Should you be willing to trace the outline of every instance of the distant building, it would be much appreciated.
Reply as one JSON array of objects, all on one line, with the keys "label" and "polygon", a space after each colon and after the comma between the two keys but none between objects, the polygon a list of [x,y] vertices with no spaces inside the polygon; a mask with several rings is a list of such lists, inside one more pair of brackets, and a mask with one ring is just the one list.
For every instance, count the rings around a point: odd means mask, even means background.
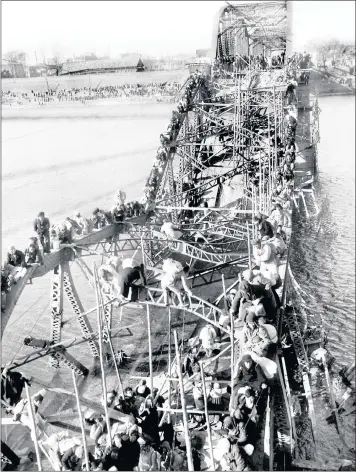
[{"label": "distant building", "polygon": [[146,69],[144,61],[139,56],[133,55],[129,55],[118,60],[113,60],[101,59],[85,61],[74,61],[70,63],[64,63],[62,68],[61,75],[97,73],[104,73],[135,72],[142,72]]},{"label": "distant building", "polygon": [[197,50],[196,51],[196,57],[199,58],[210,58],[211,54],[211,49],[199,49]]},{"label": "distant building", "polygon": [[43,65],[38,65],[34,66],[29,66],[29,76],[32,77],[42,77],[47,75],[47,68]]},{"label": "distant building", "polygon": [[17,62],[5,60],[5,58],[2,62],[1,67],[1,78],[26,78],[28,75],[28,68],[23,64]]}]

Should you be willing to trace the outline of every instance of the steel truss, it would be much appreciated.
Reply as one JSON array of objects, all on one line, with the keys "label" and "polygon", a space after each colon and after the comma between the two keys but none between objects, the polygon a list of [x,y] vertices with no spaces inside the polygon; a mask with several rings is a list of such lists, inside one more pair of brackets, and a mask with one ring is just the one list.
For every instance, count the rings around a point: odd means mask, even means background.
[{"label": "steel truss", "polygon": [[[51,335],[50,340],[56,344],[60,343],[61,339],[61,329],[63,313],[63,270],[61,264],[57,268],[52,271],[51,280]],[[54,355],[50,356],[50,365],[54,368],[59,368],[59,357]]]},{"label": "steel truss", "polygon": [[[177,309],[184,310],[194,315],[215,326],[225,333],[230,334],[230,331],[222,327],[218,322],[220,317],[224,313],[221,309],[198,297],[194,296],[187,296],[187,300],[184,307],[180,306],[176,299],[171,302],[170,306]],[[140,301],[140,303],[152,305],[159,307],[166,308],[163,298],[164,298],[163,290],[158,288],[153,288],[149,287],[147,290],[147,296],[145,301]]]}]

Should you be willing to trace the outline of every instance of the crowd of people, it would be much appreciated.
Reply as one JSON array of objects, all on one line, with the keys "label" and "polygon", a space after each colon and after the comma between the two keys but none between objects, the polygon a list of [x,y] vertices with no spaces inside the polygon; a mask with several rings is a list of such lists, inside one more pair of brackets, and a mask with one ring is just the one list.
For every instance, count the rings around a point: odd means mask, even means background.
[{"label": "crowd of people", "polygon": [[163,83],[137,84],[109,85],[98,85],[95,87],[76,87],[62,88],[58,86],[54,89],[49,89],[46,91],[37,91],[31,90],[31,92],[10,91],[1,91],[2,104],[14,102],[20,104],[34,104],[42,106],[51,103],[77,101],[84,103],[94,100],[112,98],[139,97],[175,97],[180,88],[180,84],[176,82],[165,82]]},{"label": "crowd of people", "polygon": [[241,72],[248,70],[263,70],[265,71],[282,68],[285,62],[285,51],[283,50],[278,54],[266,56],[263,53],[249,56],[245,55],[225,55],[221,53],[219,59],[216,59],[213,63],[213,76],[218,77],[223,69],[228,70],[232,72],[236,71]]},{"label": "crowd of people", "polygon": [[94,209],[90,218],[87,218],[78,211],[72,217],[68,217],[63,221],[57,224],[51,224],[49,218],[45,216],[45,212],[39,212],[34,221],[33,228],[35,235],[29,238],[26,249],[23,251],[13,245],[9,247],[6,258],[1,267],[1,312],[6,311],[7,295],[11,290],[26,273],[27,269],[43,264],[45,255],[60,248],[62,244],[72,244],[76,238],[84,236],[112,224],[121,223],[125,220],[145,214],[146,212],[145,206],[137,201],[126,202],[126,193],[120,190],[115,197],[114,205],[110,210]]},{"label": "crowd of people", "polygon": [[153,203],[157,193],[161,179],[169,154],[175,152],[176,148],[176,142],[179,131],[187,113],[191,108],[195,92],[199,88],[203,101],[210,100],[210,94],[207,84],[206,77],[197,71],[189,77],[186,83],[177,106],[177,111],[172,111],[172,116],[165,132],[159,136],[161,145],[158,149],[151,172],[147,180],[143,193],[145,203]]},{"label": "crowd of people", "polygon": [[[221,381],[204,373],[202,378],[199,361],[210,358],[219,350],[225,334],[223,330],[209,324],[203,326],[197,338],[191,340],[190,348],[183,362],[183,374],[192,381],[191,393],[196,410],[204,411],[204,394],[202,383],[206,383],[206,392],[209,410],[215,411],[209,417],[209,423],[215,434],[214,458],[223,470],[250,470],[253,466],[253,453],[261,426],[260,421],[265,411],[269,388],[273,387],[277,372],[277,366],[273,359],[278,345],[278,336],[276,326],[276,309],[281,305],[277,291],[281,287],[284,274],[281,260],[286,254],[291,228],[291,209],[293,185],[293,168],[295,156],[296,109],[293,100],[286,113],[283,153],[279,157],[279,165],[272,196],[273,204],[269,216],[258,213],[253,217],[259,239],[252,241],[255,269],[243,271],[237,290],[231,290],[226,301],[230,311],[222,315],[219,322],[222,328],[233,329],[239,346],[239,356],[234,369],[234,386],[233,390]],[[184,307],[184,297],[193,295],[187,279],[189,267],[171,259],[164,259],[161,271],[161,285],[164,295],[164,302],[167,306],[172,303],[172,297],[176,297],[180,307]],[[195,431],[206,428],[206,420],[204,414],[191,414],[190,425]],[[179,230],[175,229],[171,223],[166,222],[160,230],[169,239],[179,239]],[[155,457],[161,452],[152,445],[151,457]],[[172,470],[183,470],[186,464],[182,459],[182,468],[175,468]],[[233,318],[233,327],[230,326],[231,314]],[[136,280],[140,279],[137,272]]]}]

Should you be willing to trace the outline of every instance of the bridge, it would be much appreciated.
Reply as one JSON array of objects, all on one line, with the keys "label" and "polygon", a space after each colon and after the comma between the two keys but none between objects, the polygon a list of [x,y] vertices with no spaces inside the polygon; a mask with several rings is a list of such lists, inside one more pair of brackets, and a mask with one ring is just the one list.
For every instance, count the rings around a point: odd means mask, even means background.
[{"label": "bridge", "polygon": [[[251,240],[258,235],[251,219],[257,211],[270,215],[272,204],[272,195],[277,185],[276,174],[282,163],[286,134],[285,110],[287,105],[287,88],[290,82],[289,72],[283,62],[276,68],[258,62],[258,56],[268,57],[274,51],[288,51],[289,19],[287,2],[250,3],[240,5],[225,5],[219,11],[214,24],[211,77],[195,73],[185,82],[176,100],[178,104],[172,115],[169,130],[161,141],[144,192],[146,213],[80,237],[45,256],[43,265],[29,268],[24,276],[8,295],[7,305],[2,317],[2,337],[6,340],[7,326],[24,291],[31,290],[39,278],[50,277],[49,306],[46,315],[49,333],[46,346],[33,352],[34,345],[28,344],[31,354],[11,361],[11,369],[48,358],[50,367],[61,373],[63,365],[85,378],[89,370],[83,358],[102,362],[103,346],[111,353],[114,325],[121,331],[130,329],[132,323],[122,323],[123,312],[128,311],[130,317],[137,317],[138,329],[149,344],[148,354],[137,342],[132,348],[132,354],[139,352],[137,363],[148,359],[151,387],[153,382],[152,318],[157,317],[156,328],[169,339],[169,356],[171,347],[171,312],[183,325],[182,344],[195,332],[185,324],[185,316],[189,316],[197,323],[201,321],[219,328],[224,336],[232,338],[230,330],[219,325],[219,317],[226,312],[209,298],[211,290],[220,301],[226,297],[226,279],[231,279],[236,283],[239,272],[251,266]],[[132,257],[145,264],[149,281],[146,287],[136,287],[130,300],[119,307],[114,306],[117,300],[101,292],[95,268],[112,255]],[[295,206],[299,208],[299,197],[304,199],[303,189],[310,179],[318,140],[318,101],[310,95],[310,89],[301,87],[304,93],[297,98],[298,119],[303,116],[305,133],[297,135]],[[166,316],[168,309],[163,302],[163,295],[152,269],[159,269],[167,256],[189,263],[193,296],[188,296],[183,307],[173,299],[169,309],[169,323]],[[181,238],[169,240],[160,233],[160,227],[168,218],[182,234]],[[264,451],[261,467],[271,467],[273,452],[270,443]],[[67,309],[78,324],[69,331],[66,327]],[[79,296],[80,276],[87,286],[88,294]],[[265,427],[269,434],[274,434],[271,416],[267,416]],[[232,339],[230,364],[234,366],[234,341]],[[32,332],[33,339],[42,338],[41,332]],[[281,424],[279,430],[287,435],[286,426]],[[147,314],[147,326],[142,317],[144,308]],[[172,364],[169,357],[169,373]]]}]

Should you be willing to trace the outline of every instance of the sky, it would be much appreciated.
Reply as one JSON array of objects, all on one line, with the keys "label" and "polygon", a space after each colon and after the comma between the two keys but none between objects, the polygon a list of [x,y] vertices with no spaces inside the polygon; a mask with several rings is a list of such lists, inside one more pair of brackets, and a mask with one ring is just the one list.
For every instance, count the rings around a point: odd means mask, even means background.
[{"label": "sky", "polygon": [[[27,52],[31,62],[35,62],[35,51],[39,62],[58,53],[65,57],[91,52],[101,55],[109,55],[113,58],[121,53],[134,52],[152,56],[163,55],[172,55],[181,53],[194,55],[196,49],[211,48],[214,17],[219,8],[224,5],[224,1],[63,1],[27,1],[5,1],[1,2],[2,12],[2,53],[12,50],[19,50]],[[312,39],[322,39],[333,37],[355,43],[355,1],[331,1],[293,1],[293,50],[303,50],[305,43]],[[235,4],[240,2],[230,1]]]}]

